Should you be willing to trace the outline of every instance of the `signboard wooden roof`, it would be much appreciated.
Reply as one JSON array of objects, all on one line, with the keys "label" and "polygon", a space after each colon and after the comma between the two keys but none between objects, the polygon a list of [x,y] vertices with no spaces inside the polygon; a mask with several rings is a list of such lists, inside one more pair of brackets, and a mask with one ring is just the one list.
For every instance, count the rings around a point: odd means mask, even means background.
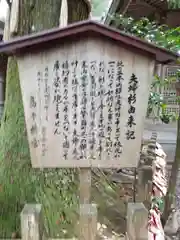
[{"label": "signboard wooden roof", "polygon": [[115,41],[119,44],[122,44],[129,48],[133,48],[137,51],[143,52],[143,55],[146,54],[154,55],[155,59],[156,60],[163,63],[167,63],[175,60],[179,56],[163,48],[158,47],[155,45],[136,37],[123,33],[105,25],[91,20],[87,20],[73,24],[63,28],[57,28],[50,30],[22,37],[6,42],[0,43],[0,53],[5,52],[8,54],[31,51],[37,49],[43,48],[47,45],[56,44],[54,43],[65,41],[72,41],[80,37],[88,37],[88,36],[109,38],[111,41]]},{"label": "signboard wooden roof", "polygon": [[166,62],[176,60],[176,55],[139,39],[119,32],[97,23],[89,21],[72,25],[62,29],[56,29],[13,40],[0,45],[0,52],[13,53],[17,55],[20,79],[31,157],[32,166],[53,168],[64,167],[94,167],[107,168],[136,167],[138,162],[143,130],[143,125],[146,113],[150,83],[152,78],[155,60]]}]

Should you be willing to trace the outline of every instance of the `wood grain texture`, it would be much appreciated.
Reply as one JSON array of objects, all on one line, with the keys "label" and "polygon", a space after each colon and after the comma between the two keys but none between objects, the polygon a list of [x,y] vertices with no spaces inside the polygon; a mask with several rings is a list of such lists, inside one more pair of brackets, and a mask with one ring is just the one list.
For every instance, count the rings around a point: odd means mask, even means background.
[{"label": "wood grain texture", "polygon": [[79,172],[80,184],[79,189],[80,187],[79,191],[80,195],[80,204],[88,204],[90,203],[91,193],[91,169],[87,168],[80,168]]},{"label": "wood grain texture", "polygon": [[24,208],[21,213],[21,228],[22,240],[41,240],[43,235],[42,220],[42,208],[40,204],[26,204]]},{"label": "wood grain texture", "polygon": [[11,36],[15,34],[17,34],[18,30],[19,16],[19,7],[20,9],[19,3],[20,5],[19,0],[13,0],[11,4],[10,22],[10,32]]},{"label": "wood grain texture", "polygon": [[[21,85],[29,143],[30,147],[32,166],[35,167],[61,168],[66,167],[74,168],[75,167],[93,167],[108,168],[131,167],[136,167],[139,157],[144,121],[146,113],[150,85],[152,78],[154,63],[152,59],[125,49],[120,46],[105,39],[96,38],[96,40],[90,37],[86,39],[81,39],[72,43],[68,43],[60,44],[51,49],[47,49],[38,53],[30,53],[18,58]],[[77,60],[79,63],[76,70],[76,76],[79,83],[77,86],[78,104],[77,109],[77,125],[75,126],[73,122],[73,96],[74,92],[72,83],[73,75],[72,65],[70,65],[68,79],[68,94],[67,99],[68,103],[68,114],[69,128],[67,136],[69,143],[69,149],[67,153],[67,160],[63,159],[64,150],[63,149],[64,135],[63,124],[64,114],[62,101],[59,105],[61,120],[59,128],[60,134],[55,136],[55,127],[56,105],[54,102],[54,94],[55,88],[54,86],[55,72],[53,71],[55,62],[59,61],[61,65],[66,60],[70,63]],[[115,157],[115,148],[114,148],[116,129],[115,128],[115,118],[113,114],[113,121],[111,134],[112,144],[112,150],[109,155],[107,154],[106,141],[108,122],[108,107],[106,102],[110,79],[108,73],[110,61],[122,61],[124,66],[122,68],[123,76],[121,97],[120,122],[120,139],[122,146],[122,153],[120,157]],[[136,91],[136,101],[135,106],[136,110],[134,115],[136,124],[135,129],[135,140],[126,140],[128,113],[128,83],[133,73],[138,79],[138,88]],[[98,63],[104,61],[104,73],[105,81],[103,85],[104,90],[103,101],[104,106],[103,110],[104,122],[104,138],[102,138],[102,153],[100,158],[98,151],[98,144],[95,144],[95,149],[91,150],[89,142],[94,131],[96,143],[99,141],[99,134],[100,130],[98,126],[100,115],[99,107],[100,109],[101,98],[97,93],[100,89]],[[88,64],[86,92],[87,94],[87,114],[86,118],[87,124],[85,138],[87,142],[87,146],[86,150],[80,150],[80,144],[82,131],[80,123],[81,119],[81,114],[82,88],[79,86],[82,79],[82,70],[81,66],[84,60]],[[92,97],[90,94],[92,89],[90,76],[94,76],[96,84],[95,108],[95,125],[93,131],[90,127],[90,109],[92,101]],[[30,99],[32,96],[36,102],[36,108],[33,110],[37,117],[36,120],[37,128],[36,139],[38,142],[38,147],[34,148],[31,144],[33,140],[31,132],[33,124],[32,111],[30,107]],[[72,141],[74,128],[76,129],[79,140],[77,149],[81,152],[82,159],[79,158],[80,154],[75,158],[73,153],[74,147]],[[48,73],[47,82],[49,94],[49,99],[47,115],[45,109],[46,101],[44,96],[45,88],[45,68],[48,68]],[[61,97],[63,97],[64,91],[62,75],[62,68],[58,73],[60,77],[61,84],[60,91]],[[113,99],[115,98],[116,79],[113,77],[112,92]],[[43,151],[44,147],[42,140],[43,136],[42,129],[46,129],[45,151]],[[91,65],[92,60],[97,62],[96,68],[92,69]],[[41,72],[40,87],[38,87],[38,72]],[[112,109],[115,110],[115,101],[112,101]],[[114,76],[118,73],[116,67]]]},{"label": "wood grain texture", "polygon": [[94,240],[96,239],[97,231],[97,208],[95,204],[81,204],[80,207],[80,232],[79,239],[82,240]]}]

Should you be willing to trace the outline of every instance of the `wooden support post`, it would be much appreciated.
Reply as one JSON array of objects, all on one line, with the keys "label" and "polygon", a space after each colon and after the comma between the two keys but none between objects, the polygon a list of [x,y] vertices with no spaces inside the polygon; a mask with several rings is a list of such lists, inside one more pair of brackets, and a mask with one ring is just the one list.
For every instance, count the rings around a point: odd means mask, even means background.
[{"label": "wooden support post", "polygon": [[91,189],[91,169],[89,168],[81,168],[80,171],[80,204],[86,204],[90,203]]},{"label": "wooden support post", "polygon": [[97,209],[95,204],[90,204],[91,192],[91,169],[89,168],[84,168],[80,169],[80,220],[79,239],[82,240],[94,240],[96,239],[97,223]]},{"label": "wooden support post", "polygon": [[95,204],[81,204],[80,207],[80,240],[94,240],[96,239],[97,227],[97,208]]},{"label": "wooden support post", "polygon": [[21,213],[21,228],[22,240],[42,240],[43,232],[42,221],[41,214],[42,210],[42,206],[39,204],[26,204]]},{"label": "wooden support post", "polygon": [[126,240],[144,240],[148,239],[147,225],[148,217],[148,211],[145,207],[143,203],[128,203],[127,210],[127,227]]}]

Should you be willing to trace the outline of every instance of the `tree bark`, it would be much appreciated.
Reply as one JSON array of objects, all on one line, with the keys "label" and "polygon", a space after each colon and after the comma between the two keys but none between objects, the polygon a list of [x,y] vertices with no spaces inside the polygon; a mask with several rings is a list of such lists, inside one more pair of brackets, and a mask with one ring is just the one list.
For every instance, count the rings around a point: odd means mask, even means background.
[{"label": "tree bark", "polygon": [[[62,228],[67,228],[70,238],[74,231],[74,226],[77,222],[75,212],[77,205],[77,195],[76,172],[72,170],[48,170],[44,171],[32,169],[30,159],[26,130],[24,119],[24,113],[20,89],[18,69],[15,57],[10,57],[8,61],[8,65],[6,83],[6,94],[5,107],[0,132],[0,160],[1,164],[0,171],[0,201],[1,205],[0,210],[0,238],[10,238],[13,232],[18,232],[20,235],[20,213],[25,203],[30,203],[35,202],[42,203],[44,207],[45,222],[46,230],[51,237],[65,237],[62,234]],[[20,36],[59,26],[59,17],[61,5],[61,0],[20,0],[18,30],[17,35]],[[89,9],[85,0],[68,0],[68,23],[86,19],[89,15]]]}]

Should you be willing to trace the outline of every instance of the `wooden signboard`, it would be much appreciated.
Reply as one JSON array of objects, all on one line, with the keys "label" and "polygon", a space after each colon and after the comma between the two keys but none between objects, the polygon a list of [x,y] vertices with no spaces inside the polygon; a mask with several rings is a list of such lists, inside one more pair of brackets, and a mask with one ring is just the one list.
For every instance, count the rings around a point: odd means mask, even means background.
[{"label": "wooden signboard", "polygon": [[142,135],[144,118],[146,113],[149,87],[152,77],[154,63],[151,59],[133,53],[117,45],[112,46],[110,42],[100,39],[96,39],[91,38],[76,42],[64,44],[57,48],[51,49],[34,54],[27,54],[23,57],[19,58],[19,70],[24,106],[32,163],[34,167],[100,167],[104,168],[135,167],[138,161]]},{"label": "wooden signboard", "polygon": [[164,50],[159,50],[155,47],[136,38],[132,38],[100,24],[91,21],[87,21],[49,32],[22,38],[0,46],[0,50],[17,54],[27,130],[31,155],[32,166],[38,168],[59,168],[90,167],[109,168],[136,167],[138,162],[145,116],[147,107],[150,83],[152,79],[155,60],[162,57],[164,61],[168,58],[172,59],[176,57]]}]

